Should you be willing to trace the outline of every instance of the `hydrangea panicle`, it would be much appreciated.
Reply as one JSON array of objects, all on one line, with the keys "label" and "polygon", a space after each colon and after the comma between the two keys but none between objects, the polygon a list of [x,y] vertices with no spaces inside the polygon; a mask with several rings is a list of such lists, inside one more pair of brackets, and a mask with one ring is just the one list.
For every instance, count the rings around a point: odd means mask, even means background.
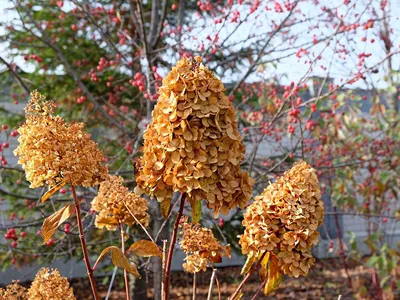
[{"label": "hydrangea panicle", "polygon": [[180,245],[181,248],[186,254],[185,262],[182,267],[188,272],[192,273],[196,273],[200,271],[206,271],[208,263],[211,265],[222,261],[222,256],[226,256],[230,258],[231,248],[230,250],[230,245],[222,246],[216,239],[210,229],[202,227],[198,224],[189,224],[186,217],[181,224],[183,235]]},{"label": "hydrangea panicle", "polygon": [[136,222],[130,212],[134,213],[135,216],[142,225],[147,226],[149,221],[148,206],[147,200],[138,196],[134,193],[128,191],[128,188],[123,185],[124,179],[120,176],[109,175],[101,184],[97,195],[93,200],[91,204],[92,205],[92,209],[99,213],[96,217],[95,225],[99,228],[103,228],[105,227],[109,230],[115,230],[118,224],[124,224],[131,226],[136,223]]},{"label": "hydrangea panicle", "polygon": [[59,272],[55,269],[51,271],[47,268],[41,268],[38,272],[28,291],[28,299],[31,300],[76,300],[76,299],[73,293],[73,290],[68,281],[65,277],[61,276]]},{"label": "hydrangea panicle", "polygon": [[12,284],[7,285],[4,289],[0,287],[0,299],[11,300],[28,300],[28,289],[22,286],[17,282],[19,281],[13,281]]},{"label": "hydrangea panicle", "polygon": [[96,143],[90,139],[90,134],[83,131],[85,125],[82,123],[67,123],[62,117],[53,115],[55,111],[56,106],[53,101],[48,101],[39,92],[35,91],[31,93],[31,98],[25,110],[26,117],[26,121],[18,130],[20,136],[18,140],[19,144],[14,154],[19,156],[19,162],[25,171],[27,180],[31,183],[30,187],[34,188],[45,185],[53,186],[58,183],[64,181],[76,186],[83,186],[87,187],[99,184],[105,177],[107,173],[107,167],[103,165],[103,156]]},{"label": "hydrangea panicle", "polygon": [[278,258],[278,264],[282,272],[290,276],[297,277],[301,275],[307,275],[310,268],[315,261],[311,253],[312,246],[318,243],[319,233],[316,229],[323,223],[324,211],[318,179],[314,169],[305,162],[300,162],[295,165],[274,183],[268,186],[260,196],[256,197],[254,202],[248,206],[244,215],[243,225],[245,229],[239,240],[243,253],[255,258],[265,251],[269,251]]},{"label": "hydrangea panicle", "polygon": [[225,87],[215,74],[202,64],[200,56],[193,59],[182,58],[167,76],[163,80],[163,85],[159,91],[159,100],[153,111],[153,117],[144,134],[144,141],[143,154],[140,164],[139,173],[136,179],[138,184],[137,193],[143,192],[155,196],[159,202],[171,200],[173,192],[186,193],[188,200],[192,203],[198,200],[205,200],[216,217],[221,212],[225,214],[231,209],[237,206],[244,208],[251,196],[253,181],[246,172],[242,172],[240,165],[244,157],[245,147],[239,132],[233,106],[224,92]]}]

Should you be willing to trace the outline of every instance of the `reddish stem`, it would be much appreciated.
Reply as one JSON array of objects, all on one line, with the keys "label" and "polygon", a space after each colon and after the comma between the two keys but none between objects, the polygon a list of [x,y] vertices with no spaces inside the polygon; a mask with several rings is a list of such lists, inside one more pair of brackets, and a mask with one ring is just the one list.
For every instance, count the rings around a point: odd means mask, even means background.
[{"label": "reddish stem", "polygon": [[168,300],[169,292],[169,284],[171,268],[172,258],[174,250],[177,237],[178,227],[179,229],[180,220],[182,216],[185,202],[185,195],[186,194],[182,193],[180,199],[180,207],[175,221],[172,235],[166,262],[166,265],[164,277],[164,288],[162,292],[163,296],[163,300]]},{"label": "reddish stem", "polygon": [[[126,300],[130,300],[129,285],[129,280],[128,275],[126,270],[124,268],[124,278],[125,288],[126,296]],[[124,255],[125,253],[125,246],[124,233],[123,224],[120,224],[121,240],[121,250]]]},{"label": "reddish stem", "polygon": [[76,195],[75,186],[71,185],[72,192],[74,200],[78,228],[82,251],[83,253],[83,258],[86,266],[87,272],[91,286],[92,292],[95,300],[98,300],[99,298],[97,290],[96,284],[93,273],[93,270],[90,263],[85,239],[84,234],[82,222],[81,220],[80,205],[79,201]]}]

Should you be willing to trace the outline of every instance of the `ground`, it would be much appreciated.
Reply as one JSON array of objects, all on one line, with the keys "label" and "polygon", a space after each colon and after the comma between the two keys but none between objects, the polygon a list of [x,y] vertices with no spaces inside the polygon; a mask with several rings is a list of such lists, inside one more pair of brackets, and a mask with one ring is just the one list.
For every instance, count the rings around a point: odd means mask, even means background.
[{"label": "ground", "polygon": [[[283,282],[277,291],[267,298],[261,292],[257,299],[294,299],[298,300],[311,299],[339,299],[343,300],[352,299],[364,299],[373,300],[378,299],[376,291],[371,282],[371,270],[365,267],[350,262],[349,270],[355,291],[358,292],[362,286],[368,287],[368,296],[353,293],[348,287],[347,282],[347,277],[339,259],[318,260],[307,277],[301,277],[297,279],[285,277]],[[173,272],[171,280],[171,300],[187,300],[192,299],[192,276],[183,272]],[[217,270],[218,279],[220,284],[221,299],[227,299],[234,291],[243,277],[240,274],[240,267],[230,267]],[[197,300],[207,299],[207,296],[211,274],[211,270],[197,276],[198,293]],[[91,299],[89,292],[90,288],[87,280],[76,280],[72,282],[77,299]],[[260,285],[257,276],[253,276],[245,287],[243,299],[250,300],[257,291]],[[112,296],[108,299],[124,299],[123,289],[116,287],[112,293]],[[106,290],[108,286],[100,285],[100,294],[103,299],[106,294]],[[218,288],[214,284],[213,295],[212,299],[218,299]],[[148,298],[152,300],[152,290],[148,290]]]}]

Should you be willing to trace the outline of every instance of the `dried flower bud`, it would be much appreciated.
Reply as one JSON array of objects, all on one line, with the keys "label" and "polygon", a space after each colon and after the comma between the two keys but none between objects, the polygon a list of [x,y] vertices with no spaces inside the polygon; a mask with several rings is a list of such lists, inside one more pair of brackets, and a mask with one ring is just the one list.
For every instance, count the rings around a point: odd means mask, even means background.
[{"label": "dried flower bud", "polygon": [[260,196],[255,198],[254,202],[248,206],[244,215],[243,225],[245,230],[239,241],[243,254],[257,256],[265,251],[271,251],[278,259],[278,264],[284,274],[296,277],[307,274],[315,260],[312,256],[311,251],[312,246],[318,243],[319,233],[316,229],[323,223],[324,211],[318,179],[313,168],[305,162],[300,162],[295,165],[274,183],[268,186]]},{"label": "dried flower bud", "polygon": [[102,164],[103,156],[96,143],[90,139],[90,135],[82,130],[86,126],[82,123],[67,123],[64,119],[59,116],[54,116],[55,105],[52,101],[48,101],[39,93],[35,91],[31,93],[31,99],[25,110],[26,117],[26,121],[18,130],[20,135],[18,148],[13,153],[19,156],[19,162],[25,170],[27,180],[31,183],[30,187],[35,188],[45,184],[52,186],[59,182],[64,181],[76,186],[83,186],[87,187],[99,184],[106,176],[107,172],[107,168]]},{"label": "dried flower bud", "polygon": [[6,286],[4,289],[0,288],[0,299],[13,300],[28,300],[28,289],[18,284],[18,281],[13,281],[13,283]]},{"label": "dried flower bud", "polygon": [[105,227],[109,230],[115,230],[118,224],[125,224],[131,226],[137,222],[135,220],[129,211],[130,210],[142,225],[147,226],[149,221],[148,206],[146,199],[139,197],[134,193],[128,191],[128,188],[123,185],[124,180],[122,177],[109,175],[106,180],[101,183],[98,194],[93,200],[91,204],[93,209],[99,213],[96,217],[95,225],[99,228]]},{"label": "dried flower bud", "polygon": [[47,268],[40,269],[31,285],[28,292],[28,299],[31,300],[76,300],[76,299],[73,293],[73,290],[69,283],[67,279],[59,274],[58,270],[55,269],[51,271]]},{"label": "dried flower bud", "polygon": [[189,224],[186,217],[181,224],[183,235],[180,245],[182,251],[186,252],[185,264],[184,262],[183,267],[187,272],[196,273],[202,270],[206,271],[207,264],[218,263],[222,261],[222,256],[226,256],[230,258],[231,248],[230,250],[230,245],[224,246],[220,245],[210,229],[202,227],[198,224]]},{"label": "dried flower bud", "polygon": [[206,67],[201,62],[201,58],[197,57],[193,60],[183,57],[163,80],[163,85],[160,89],[159,101],[154,109],[152,120],[144,134],[143,156],[141,160],[139,174],[137,178],[138,190],[155,196],[159,202],[170,200],[174,191],[183,193],[187,193],[187,197],[191,204],[195,200],[206,200],[208,207],[214,210],[214,216],[218,215],[220,211],[225,214],[232,208],[238,206],[243,209],[251,195],[253,180],[245,173],[241,171],[240,164],[244,156],[245,148],[237,128],[237,123],[233,106],[224,93],[225,89],[221,81]]}]

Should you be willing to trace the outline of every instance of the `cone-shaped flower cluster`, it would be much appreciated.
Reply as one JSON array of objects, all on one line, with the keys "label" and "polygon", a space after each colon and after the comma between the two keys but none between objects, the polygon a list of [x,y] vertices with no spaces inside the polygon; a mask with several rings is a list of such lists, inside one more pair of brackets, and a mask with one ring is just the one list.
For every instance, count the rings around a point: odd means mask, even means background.
[{"label": "cone-shaped flower cluster", "polygon": [[168,75],[163,80],[159,100],[153,112],[153,118],[144,135],[144,142],[143,155],[137,181],[138,187],[147,193],[155,196],[159,202],[170,200],[174,191],[186,193],[189,201],[198,200],[206,200],[209,208],[213,209],[216,216],[221,212],[226,214],[230,209],[237,206],[243,209],[250,197],[253,182],[247,173],[243,173],[240,168],[240,164],[244,156],[245,148],[238,130],[233,106],[224,93],[225,89],[221,81],[206,67],[201,62],[201,58],[197,57],[193,60],[186,58],[181,59]]},{"label": "cone-shaped flower cluster", "polygon": [[35,91],[31,93],[31,99],[25,110],[26,117],[26,121],[18,130],[20,135],[18,148],[13,153],[19,156],[19,162],[25,170],[27,180],[31,183],[30,187],[33,188],[41,186],[45,184],[52,186],[59,182],[64,181],[73,185],[89,187],[100,183],[105,177],[107,173],[107,168],[102,164],[103,156],[96,143],[90,139],[90,134],[83,132],[84,123],[76,123],[68,124],[64,119],[59,116],[54,116],[55,106],[54,102],[50,101],[46,101],[44,96]]},{"label": "cone-shaped flower cluster", "polygon": [[0,299],[11,300],[28,300],[27,288],[24,287],[18,284],[18,282],[14,282],[11,284],[7,285],[4,289],[0,288]]},{"label": "cone-shaped flower cluster", "polygon": [[246,209],[243,222],[245,229],[244,234],[240,236],[240,243],[243,253],[254,257],[266,251],[270,251],[277,256],[279,266],[284,274],[296,277],[307,274],[315,260],[312,256],[311,251],[312,246],[318,243],[319,233],[316,229],[323,223],[324,211],[318,179],[313,168],[303,161],[295,165],[274,183],[267,187],[261,195]]},{"label": "cone-shaped flower cluster", "polygon": [[56,269],[51,271],[47,268],[42,268],[37,274],[28,292],[28,299],[31,300],[76,300],[75,296],[74,296],[72,287],[70,287],[68,280],[64,277],[62,277]]},{"label": "cone-shaped flower cluster", "polygon": [[101,228],[105,227],[109,230],[115,230],[119,224],[124,224],[131,226],[136,222],[131,213],[132,213],[142,225],[147,226],[149,221],[148,206],[146,199],[139,197],[134,192],[129,192],[128,188],[123,185],[124,179],[120,176],[115,176],[109,175],[106,180],[101,183],[98,194],[93,200],[91,204],[93,209],[99,213],[96,217],[95,223],[96,227]]},{"label": "cone-shaped flower cluster", "polygon": [[180,245],[182,251],[186,252],[185,264],[184,262],[183,267],[187,272],[196,273],[202,270],[206,272],[207,264],[218,263],[222,261],[222,256],[226,256],[230,258],[230,254],[231,250],[229,245],[225,246],[220,245],[210,229],[202,227],[198,224],[191,224],[187,223],[187,217],[181,224],[183,235]]}]

